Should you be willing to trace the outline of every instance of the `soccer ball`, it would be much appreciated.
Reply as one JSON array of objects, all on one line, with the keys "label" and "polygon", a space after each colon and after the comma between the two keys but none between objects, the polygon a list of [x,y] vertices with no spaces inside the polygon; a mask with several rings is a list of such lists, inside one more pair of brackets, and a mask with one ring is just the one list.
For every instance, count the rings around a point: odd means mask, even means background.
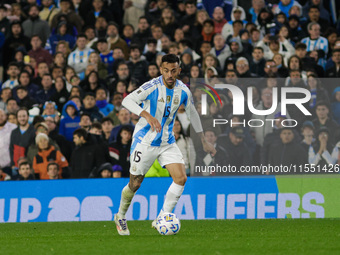
[{"label": "soccer ball", "polygon": [[173,235],[178,233],[180,229],[180,221],[176,216],[175,214],[171,213],[164,213],[158,217],[157,220],[156,227],[158,232],[162,235]]}]

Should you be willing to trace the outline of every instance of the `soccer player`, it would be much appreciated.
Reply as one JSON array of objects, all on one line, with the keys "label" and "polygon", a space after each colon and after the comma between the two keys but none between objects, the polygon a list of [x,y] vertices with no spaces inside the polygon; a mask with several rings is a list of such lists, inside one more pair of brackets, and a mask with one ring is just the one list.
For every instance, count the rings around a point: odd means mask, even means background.
[{"label": "soccer player", "polygon": [[[173,183],[169,187],[160,215],[165,212],[171,213],[183,192],[185,183],[187,178],[182,154],[176,144],[172,131],[177,111],[181,104],[184,104],[187,114],[190,114],[192,125],[201,138],[204,150],[214,156],[216,152],[214,146],[205,140],[201,123],[198,114],[195,109],[191,93],[187,86],[180,81],[176,79],[181,70],[179,66],[179,60],[177,56],[173,54],[163,55],[160,70],[162,75],[143,84],[141,87],[130,94],[123,101],[123,106],[135,114],[141,117],[135,127],[131,148],[130,159],[131,164],[130,169],[130,181],[122,190],[120,205],[118,212],[114,218],[119,235],[130,235],[125,216],[133,197],[140,186],[146,173],[157,158],[160,164],[166,167],[173,179]],[[156,224],[156,219],[152,224],[154,228]],[[138,105],[143,104],[143,108]]]}]

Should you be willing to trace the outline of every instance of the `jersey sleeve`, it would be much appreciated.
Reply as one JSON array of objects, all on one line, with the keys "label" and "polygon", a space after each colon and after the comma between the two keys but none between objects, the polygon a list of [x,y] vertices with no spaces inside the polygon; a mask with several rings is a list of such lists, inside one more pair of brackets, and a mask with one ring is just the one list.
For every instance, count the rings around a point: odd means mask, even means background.
[{"label": "jersey sleeve", "polygon": [[141,105],[143,101],[145,101],[147,97],[150,93],[152,90],[152,88],[148,87],[146,83],[136,90],[134,91],[124,98],[122,105],[126,108],[131,112],[139,116],[143,110],[143,108],[139,106]]},{"label": "jersey sleeve", "polygon": [[203,132],[203,128],[201,123],[200,118],[196,110],[193,99],[192,94],[190,91],[191,90],[184,90],[184,91],[187,95],[186,99],[184,100],[185,110],[196,133],[198,133]]}]

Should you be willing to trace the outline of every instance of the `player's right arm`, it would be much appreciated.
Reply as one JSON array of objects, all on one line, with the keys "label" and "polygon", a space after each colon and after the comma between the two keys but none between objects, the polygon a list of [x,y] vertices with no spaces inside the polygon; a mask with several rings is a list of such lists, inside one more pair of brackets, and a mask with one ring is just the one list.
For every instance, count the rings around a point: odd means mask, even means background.
[{"label": "player's right arm", "polygon": [[131,93],[123,99],[122,105],[126,108],[131,112],[146,119],[149,124],[150,124],[152,131],[162,132],[161,131],[161,126],[158,120],[154,117],[148,112],[143,109],[140,105],[143,101],[145,101],[147,97],[150,94],[149,89],[144,90],[142,85],[140,88]]}]

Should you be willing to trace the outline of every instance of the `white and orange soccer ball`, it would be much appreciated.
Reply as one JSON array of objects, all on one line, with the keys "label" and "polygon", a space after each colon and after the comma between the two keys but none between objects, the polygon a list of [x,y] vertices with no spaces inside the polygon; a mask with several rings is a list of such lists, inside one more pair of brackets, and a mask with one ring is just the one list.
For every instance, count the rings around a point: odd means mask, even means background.
[{"label": "white and orange soccer ball", "polygon": [[173,235],[178,233],[180,229],[181,226],[180,221],[176,216],[175,214],[171,213],[164,213],[157,218],[156,228],[158,232],[162,235]]}]

